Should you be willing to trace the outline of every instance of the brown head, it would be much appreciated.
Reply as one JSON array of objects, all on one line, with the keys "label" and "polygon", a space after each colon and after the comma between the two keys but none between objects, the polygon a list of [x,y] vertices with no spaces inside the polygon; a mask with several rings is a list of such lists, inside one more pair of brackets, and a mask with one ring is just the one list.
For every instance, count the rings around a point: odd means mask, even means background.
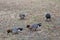
[{"label": "brown head", "polygon": [[13,30],[9,29],[8,28],[7,33],[12,33],[12,31]]},{"label": "brown head", "polygon": [[30,28],[30,25],[27,25],[26,28]]}]

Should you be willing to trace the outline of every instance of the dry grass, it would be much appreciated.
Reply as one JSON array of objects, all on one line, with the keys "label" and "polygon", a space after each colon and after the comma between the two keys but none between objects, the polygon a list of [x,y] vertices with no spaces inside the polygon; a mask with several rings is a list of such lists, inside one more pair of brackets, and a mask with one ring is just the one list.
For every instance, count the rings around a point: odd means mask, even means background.
[{"label": "dry grass", "polygon": [[[59,29],[60,23],[60,18],[59,20],[60,16],[60,0],[0,0],[0,40],[60,40],[60,27]],[[33,32],[31,33],[24,27],[28,24],[39,23],[37,22],[41,22],[42,23],[41,30],[42,31]],[[7,28],[8,29],[14,27],[22,27],[26,29],[21,33],[17,35],[13,35],[11,34],[7,35],[6,32]],[[51,13],[52,17],[52,22],[47,23],[49,22],[45,22],[45,17],[44,16],[46,12],[47,14],[47,12]],[[19,15],[20,13],[24,13],[28,16],[26,16],[26,20],[19,20]],[[57,27],[58,27],[58,28],[57,29]]]}]

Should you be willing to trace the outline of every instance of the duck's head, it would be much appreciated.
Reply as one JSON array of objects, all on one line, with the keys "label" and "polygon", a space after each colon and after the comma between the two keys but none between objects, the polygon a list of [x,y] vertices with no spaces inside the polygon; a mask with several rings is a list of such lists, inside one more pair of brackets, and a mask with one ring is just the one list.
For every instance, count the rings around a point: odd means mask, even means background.
[{"label": "duck's head", "polygon": [[27,25],[26,28],[30,28],[30,25]]}]

